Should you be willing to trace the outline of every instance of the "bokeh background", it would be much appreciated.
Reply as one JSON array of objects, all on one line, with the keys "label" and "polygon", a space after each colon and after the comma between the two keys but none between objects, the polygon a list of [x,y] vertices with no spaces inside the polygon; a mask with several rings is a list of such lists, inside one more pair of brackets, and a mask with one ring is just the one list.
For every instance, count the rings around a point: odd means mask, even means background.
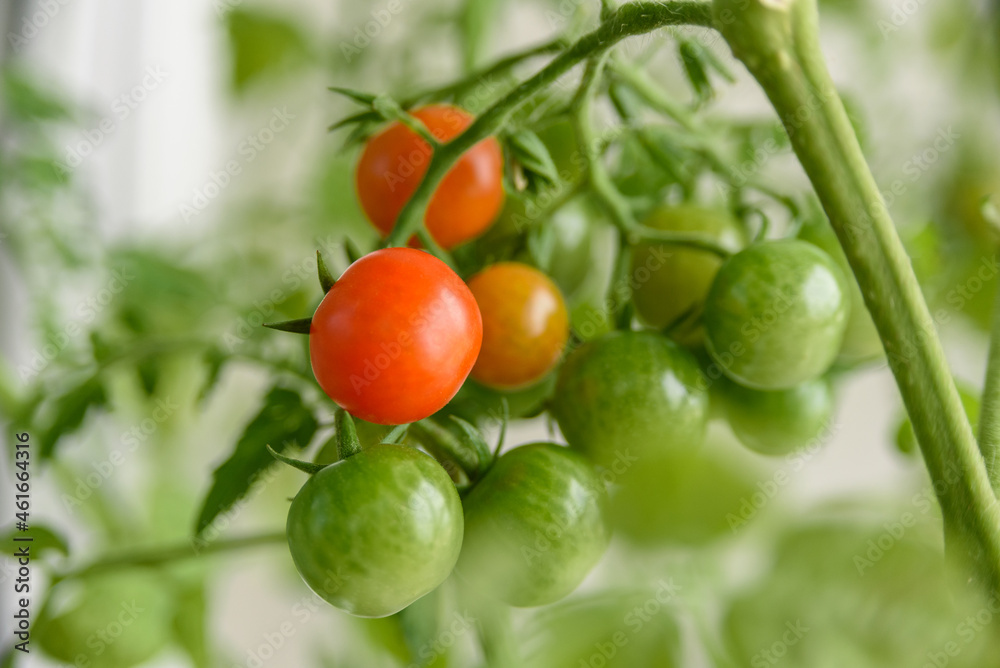
[{"label": "bokeh background", "polygon": [[[70,555],[53,551],[35,561],[33,602],[42,603],[49,573],[117,550],[186,541],[215,466],[227,456],[279,372],[272,361],[301,359],[301,341],[260,330],[259,321],[303,317],[318,300],[313,252],[321,247],[338,270],[345,268],[344,236],[366,249],[377,243],[353,196],[352,172],[358,146],[343,148],[348,130],[328,135],[327,126],[357,109],[325,89],[335,84],[399,96],[444,83],[511,52],[593,24],[599,7],[589,0],[483,2],[392,0],[399,11],[387,13],[389,3],[336,0],[3,0],[0,9],[0,389],[6,442],[23,427],[58,454],[50,462],[34,461],[31,518],[64,536]],[[954,373],[974,392],[981,386],[995,271],[977,284],[969,279],[996,259],[978,207],[983,196],[1000,188],[1000,114],[997,6],[984,1],[833,0],[821,3],[823,42],[830,66],[864,141],[865,150],[935,307],[944,311],[940,329]],[[901,454],[895,443],[902,408],[886,365],[876,362],[841,379],[833,434],[797,466],[739,451],[725,425],[713,424],[708,452],[747,484],[747,497],[782,469],[790,476],[744,527],[705,529],[693,507],[718,508],[716,472],[677,498],[654,501],[660,521],[692,515],[694,525],[652,545],[619,539],[575,597],[648,589],[665,577],[682,585],[656,642],[631,644],[654,665],[667,665],[662,643],[679,666],[721,665],[717,650],[730,601],[769,573],[784,535],[821,517],[845,517],[863,533],[806,542],[821,573],[822,553],[864,554],[863,532],[915,511],[933,553],[936,518],[913,500],[928,487],[919,456]],[[361,623],[325,606],[300,615],[309,596],[281,544],[213,557],[182,568],[177,578],[205,595],[209,646],[204,665],[394,666],[398,631],[384,623]],[[302,474],[283,469],[233,517],[227,536],[279,529]],[[736,83],[720,83],[704,115],[721,119],[770,119],[770,109],[756,85],[718,42],[713,47],[738,77]],[[632,40],[620,48],[684,101],[691,96],[669,35]],[[793,157],[783,150],[749,166],[766,181],[794,195],[809,188]],[[560,639],[559,614],[526,612],[514,618],[527,650],[543,653],[547,634]],[[900,612],[886,603],[865,604],[860,592],[877,591],[882,579],[859,577],[848,562],[844,595],[859,606],[858,620]],[[769,598],[763,605],[790,620],[826,606],[822,586],[814,599]],[[549,438],[550,425],[538,418],[513,423],[507,443]],[[820,614],[811,637],[856,639],[861,630]],[[87,495],[77,483],[133,442],[138,442]],[[476,665],[474,634],[458,632],[452,666]],[[886,640],[869,638],[835,662],[798,665],[869,665],[863,648]],[[2,526],[13,516],[10,459],[3,459]],[[193,665],[176,643],[144,666]],[[571,625],[602,633],[600,603]],[[101,366],[101,389],[87,385],[95,361],[118,353],[127,359]],[[12,606],[9,560],[0,576],[5,620]],[[919,586],[907,561],[887,589]],[[901,618],[885,622],[910,639],[920,627]],[[17,666],[60,665],[34,652]],[[17,409],[32,402],[41,407],[26,424]],[[540,63],[534,60],[518,70],[521,78]],[[274,656],[254,664],[266,644]],[[622,622],[614,603],[606,614]]]}]

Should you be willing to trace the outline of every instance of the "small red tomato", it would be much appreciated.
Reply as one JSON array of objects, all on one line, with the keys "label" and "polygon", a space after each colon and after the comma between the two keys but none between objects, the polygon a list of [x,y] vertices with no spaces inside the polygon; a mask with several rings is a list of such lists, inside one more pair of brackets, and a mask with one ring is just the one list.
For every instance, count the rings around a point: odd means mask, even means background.
[{"label": "small red tomato", "polygon": [[526,386],[543,378],[558,362],[568,337],[568,312],[559,289],[547,276],[535,268],[517,262],[504,262],[487,267],[469,281],[469,287],[479,306],[483,323],[483,346],[471,375],[477,381],[497,389],[512,389]]},{"label": "small red tomato", "polygon": [[312,319],[309,343],[312,368],[320,387],[331,399],[354,416],[379,424],[401,424],[420,420],[438,411],[455,395],[474,365],[482,343],[482,320],[473,295],[463,281],[442,261],[423,251],[406,248],[388,248],[371,253],[353,263],[324,297]]},{"label": "small red tomato", "polygon": [[[466,152],[446,175],[433,195],[427,210],[425,220],[428,231],[439,245],[447,249],[481,235],[496,218],[503,204],[502,168],[502,152],[498,141],[491,137],[480,142]],[[401,210],[424,176],[432,153],[431,147],[415,133],[397,121],[367,142],[356,169],[356,188],[361,205],[370,221],[385,236],[392,230]],[[473,117],[462,109],[446,105],[431,105],[416,110],[411,114],[421,120],[433,136],[441,142],[447,142],[461,133],[471,124]]]}]

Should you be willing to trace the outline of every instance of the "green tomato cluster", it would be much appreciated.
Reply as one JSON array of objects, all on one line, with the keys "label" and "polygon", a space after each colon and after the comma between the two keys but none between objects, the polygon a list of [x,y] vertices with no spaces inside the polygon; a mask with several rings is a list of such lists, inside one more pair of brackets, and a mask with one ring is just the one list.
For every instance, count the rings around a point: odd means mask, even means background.
[{"label": "green tomato cluster", "polygon": [[312,590],[334,606],[360,617],[383,617],[398,612],[441,585],[455,569],[470,586],[511,605],[524,607],[550,604],[574,590],[603,554],[610,538],[606,519],[608,502],[603,482],[585,459],[561,445],[538,443],[517,447],[502,455],[462,500],[448,474],[433,458],[408,445],[378,444],[314,473],[293,500],[287,519],[288,544],[297,570]]}]

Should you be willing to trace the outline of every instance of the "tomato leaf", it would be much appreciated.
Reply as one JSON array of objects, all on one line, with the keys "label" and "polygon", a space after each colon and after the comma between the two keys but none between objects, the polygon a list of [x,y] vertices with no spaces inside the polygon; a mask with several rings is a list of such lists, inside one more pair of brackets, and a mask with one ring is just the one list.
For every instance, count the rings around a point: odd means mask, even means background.
[{"label": "tomato leaf", "polygon": [[[30,546],[32,555],[38,555],[47,550],[54,550],[65,556],[69,556],[69,547],[65,538],[48,527],[33,522],[27,531],[20,531],[13,527],[0,537],[0,543],[7,545],[15,545]],[[31,538],[30,543],[25,541],[14,542],[14,538]]]},{"label": "tomato leaf", "polygon": [[196,534],[201,534],[219,514],[225,511],[245,495],[257,477],[274,463],[266,448],[268,443],[276,443],[275,450],[282,453],[292,444],[304,447],[309,443],[317,430],[318,424],[312,412],[304,404],[299,394],[289,389],[275,387],[270,390],[259,413],[247,426],[228,459],[213,472],[213,483],[202,506],[196,525]]},{"label": "tomato leaf", "polygon": [[37,438],[40,458],[44,460],[52,457],[60,440],[79,429],[91,408],[106,405],[107,398],[104,388],[96,374],[54,400],[51,410],[51,418]]},{"label": "tomato leaf", "polygon": [[286,19],[261,12],[236,7],[226,13],[225,18],[232,54],[232,87],[238,93],[242,93],[252,84],[266,75],[288,70],[292,66],[306,62],[310,53],[308,42],[298,26]]},{"label": "tomato leaf", "polygon": [[390,432],[385,435],[380,442],[383,444],[397,444],[401,442],[405,436],[409,423],[403,424],[394,426]]},{"label": "tomato leaf", "polygon": [[555,185],[560,182],[558,170],[544,142],[534,132],[527,130],[519,130],[508,135],[507,142],[508,150],[514,161],[521,166],[524,176],[527,180],[529,189],[536,191],[541,184]]}]

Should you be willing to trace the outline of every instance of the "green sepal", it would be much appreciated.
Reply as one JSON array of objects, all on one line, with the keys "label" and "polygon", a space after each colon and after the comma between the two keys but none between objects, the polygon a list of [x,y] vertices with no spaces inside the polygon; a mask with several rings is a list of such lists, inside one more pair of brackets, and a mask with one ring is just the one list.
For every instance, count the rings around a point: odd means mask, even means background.
[{"label": "green sepal", "polygon": [[399,444],[404,438],[408,428],[410,426],[407,422],[406,424],[397,425],[381,439],[380,444]]},{"label": "green sepal", "polygon": [[308,335],[310,333],[312,317],[272,323],[264,323],[263,326],[275,330]]},{"label": "green sepal", "polygon": [[321,251],[316,250],[318,277],[321,288],[324,293],[328,292],[334,285],[336,281],[329,270],[323,258]]},{"label": "green sepal", "polygon": [[311,475],[325,468],[325,465],[317,464],[295,459],[284,455],[276,451],[267,443],[266,448],[270,455],[278,461]]}]

